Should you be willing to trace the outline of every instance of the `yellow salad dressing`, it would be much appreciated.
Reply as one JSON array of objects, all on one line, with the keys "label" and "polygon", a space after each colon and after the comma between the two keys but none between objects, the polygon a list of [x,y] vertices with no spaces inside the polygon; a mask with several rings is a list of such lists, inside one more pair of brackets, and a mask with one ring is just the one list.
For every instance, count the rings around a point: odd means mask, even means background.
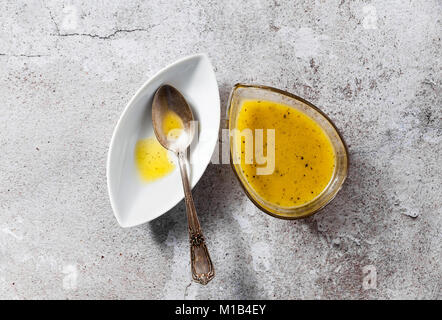
[{"label": "yellow salad dressing", "polygon": [[[158,141],[155,136],[150,138],[139,140],[135,147],[135,160],[138,171],[142,179],[149,182],[164,177],[174,170],[175,166],[168,156],[168,152]],[[165,116],[162,125],[163,130],[170,139],[177,139],[180,135],[184,127],[182,121],[176,113],[172,111],[168,111]]]},{"label": "yellow salad dressing", "polygon": [[143,180],[148,181],[153,181],[157,179],[161,178],[172,172],[175,166],[170,160],[168,156],[168,151],[157,141],[156,137],[150,137],[150,138],[139,140],[136,145],[135,150],[135,158],[136,166],[140,175]]},{"label": "yellow salad dressing", "polygon": [[162,127],[163,125],[163,132],[165,132],[168,137],[172,139],[178,139],[184,127],[181,119],[175,112],[168,110],[164,117]]},{"label": "yellow salad dressing", "polygon": [[248,165],[245,160],[245,137],[241,137],[241,143],[236,144],[237,152],[241,149],[241,169],[248,182],[255,192],[266,201],[284,207],[295,207],[308,203],[321,194],[331,180],[335,166],[335,153],[331,142],[326,134],[317,123],[305,114],[289,106],[269,101],[259,100],[245,100],[242,105],[237,120],[236,128],[241,131],[249,127],[254,133],[256,129],[264,129],[263,150],[266,155],[268,147],[265,143],[267,138],[266,129],[275,129],[275,167],[272,174],[264,175],[257,175],[257,167],[262,166],[254,161]]}]

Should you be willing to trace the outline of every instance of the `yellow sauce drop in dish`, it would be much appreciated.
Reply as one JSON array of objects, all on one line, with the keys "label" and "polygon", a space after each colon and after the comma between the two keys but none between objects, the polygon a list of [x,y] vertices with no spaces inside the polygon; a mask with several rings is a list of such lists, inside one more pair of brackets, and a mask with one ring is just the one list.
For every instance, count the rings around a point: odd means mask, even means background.
[{"label": "yellow sauce drop in dish", "polygon": [[168,111],[167,111],[164,117],[162,125],[163,132],[167,135],[168,139],[170,139],[174,140],[178,139],[182,132],[183,132],[184,126],[182,121],[180,117],[174,112],[170,110]]},{"label": "yellow sauce drop in dish", "polygon": [[[169,174],[174,170],[175,166],[171,160],[169,159],[168,152],[158,141],[155,136],[145,139],[139,140],[135,147],[135,160],[137,169],[141,177],[144,181],[149,182],[159,179]],[[181,134],[184,128],[181,118],[175,113],[175,112],[168,110],[164,117],[162,125],[163,132],[167,135],[168,139],[172,139],[176,140]]]},{"label": "yellow sauce drop in dish", "polygon": [[251,129],[254,134],[253,149],[256,153],[255,147],[256,136],[255,129],[263,129],[263,155],[267,154],[267,129],[275,129],[274,152],[275,158],[273,174],[259,175],[257,169],[264,166],[257,162],[256,157],[251,161],[245,161],[246,140],[243,135],[235,147],[236,152],[241,152],[241,161],[240,166],[244,176],[253,190],[264,200],[282,207],[296,207],[304,205],[319,196],[329,183],[333,175],[335,167],[335,151],[327,135],[315,121],[302,112],[290,106],[270,101],[258,100],[243,100],[237,120],[236,127],[241,132],[245,129]]},{"label": "yellow sauce drop in dish", "polygon": [[167,175],[174,170],[175,166],[168,156],[168,151],[157,141],[156,137],[152,137],[140,140],[136,143],[135,150],[135,160],[137,168],[141,178],[145,181],[151,182]]}]

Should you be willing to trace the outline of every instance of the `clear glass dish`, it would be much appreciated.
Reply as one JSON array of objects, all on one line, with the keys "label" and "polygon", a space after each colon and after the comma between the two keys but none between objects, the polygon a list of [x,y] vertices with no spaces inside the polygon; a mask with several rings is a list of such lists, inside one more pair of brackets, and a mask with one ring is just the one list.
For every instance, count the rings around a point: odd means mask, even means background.
[{"label": "clear glass dish", "polygon": [[348,150],[343,138],[334,124],[324,113],[311,103],[293,94],[271,87],[256,85],[236,84],[231,92],[228,103],[228,119],[227,126],[230,132],[236,128],[237,120],[242,103],[244,99],[263,100],[268,100],[287,105],[300,111],[307,115],[317,123],[324,131],[328,136],[333,146],[335,153],[335,168],[331,179],[327,187],[313,200],[301,206],[289,208],[282,207],[261,198],[253,189],[242,172],[240,164],[235,164],[232,158],[233,151],[235,147],[235,139],[230,139],[230,160],[232,168],[245,192],[251,201],[259,208],[263,211],[274,217],[285,219],[297,219],[309,216],[317,212],[327,205],[336,195],[341,188],[347,176],[349,164]]}]

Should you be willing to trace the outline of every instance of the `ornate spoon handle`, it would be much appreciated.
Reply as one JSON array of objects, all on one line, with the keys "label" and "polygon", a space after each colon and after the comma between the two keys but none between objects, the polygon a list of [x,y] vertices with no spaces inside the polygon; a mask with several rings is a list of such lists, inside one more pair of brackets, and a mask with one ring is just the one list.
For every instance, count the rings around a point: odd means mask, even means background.
[{"label": "ornate spoon handle", "polygon": [[188,163],[185,152],[178,152],[178,158],[182,180],[185,197],[186,208],[189,232],[190,245],[191,265],[192,278],[196,281],[204,285],[214,278],[215,274],[214,268],[205,242],[194,204],[188,177]]}]

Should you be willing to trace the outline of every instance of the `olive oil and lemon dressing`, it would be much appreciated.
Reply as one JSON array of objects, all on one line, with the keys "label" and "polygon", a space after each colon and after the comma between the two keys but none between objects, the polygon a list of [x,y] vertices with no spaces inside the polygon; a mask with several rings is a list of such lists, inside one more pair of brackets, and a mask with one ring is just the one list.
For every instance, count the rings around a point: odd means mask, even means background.
[{"label": "olive oil and lemon dressing", "polygon": [[168,156],[168,151],[162,147],[155,137],[151,137],[149,138],[140,140],[136,143],[135,150],[135,160],[139,175],[144,181],[149,182],[153,181],[165,176],[171,172],[172,172],[175,166]]},{"label": "olive oil and lemon dressing", "polygon": [[[265,175],[257,175],[257,168],[262,166],[255,161],[245,161],[246,139],[242,135],[240,143],[236,144],[236,152],[241,153],[241,170],[252,188],[260,197],[269,202],[284,207],[295,207],[304,205],[319,196],[329,183],[334,173],[336,157],[332,143],[321,127],[312,119],[302,112],[289,106],[271,101],[259,100],[243,100],[237,119],[236,128],[240,130],[249,129],[253,132],[257,129],[263,129],[263,153],[267,154],[267,129],[275,129],[275,165],[273,173]],[[252,139],[254,145],[256,139]]]},{"label": "olive oil and lemon dressing", "polygon": [[178,139],[182,132],[184,127],[183,123],[180,117],[174,112],[169,110],[165,115],[162,125],[163,132],[167,135],[169,139],[174,140]]},{"label": "olive oil and lemon dressing", "polygon": [[[167,150],[157,141],[156,137],[150,137],[150,138],[139,140],[135,147],[135,161],[140,177],[145,181],[150,182],[166,176],[174,170],[175,166],[169,158]],[[165,116],[162,126],[163,130],[170,139],[178,139],[183,129],[183,125],[182,121],[178,115],[172,111],[169,111]]]}]

